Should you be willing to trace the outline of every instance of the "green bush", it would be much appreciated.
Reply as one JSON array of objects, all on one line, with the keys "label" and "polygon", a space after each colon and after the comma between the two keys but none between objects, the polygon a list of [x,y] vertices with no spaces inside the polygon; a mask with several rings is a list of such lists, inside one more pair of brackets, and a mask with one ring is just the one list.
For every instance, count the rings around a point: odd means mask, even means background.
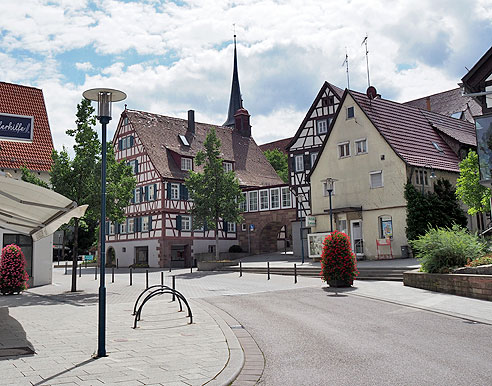
[{"label": "green bush", "polygon": [[421,262],[422,271],[430,273],[447,273],[453,268],[466,266],[465,265],[469,259],[474,259],[483,254],[485,246],[476,235],[472,235],[464,228],[454,224],[451,228],[433,228],[427,231],[424,235],[420,236],[415,240],[409,242],[413,250],[416,257]]},{"label": "green bush", "polygon": [[492,255],[485,255],[472,260],[469,260],[467,265],[465,266],[470,267],[475,267],[483,265],[491,265],[492,263]]}]

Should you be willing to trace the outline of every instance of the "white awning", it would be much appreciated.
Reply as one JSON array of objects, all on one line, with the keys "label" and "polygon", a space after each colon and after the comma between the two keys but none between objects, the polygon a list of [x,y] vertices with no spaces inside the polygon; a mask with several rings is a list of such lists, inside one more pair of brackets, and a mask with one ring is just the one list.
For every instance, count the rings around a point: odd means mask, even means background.
[{"label": "white awning", "polygon": [[69,222],[72,217],[79,218],[84,215],[88,205],[82,205],[78,207],[76,203],[62,195],[50,190],[21,180],[17,180],[4,175],[0,175],[0,228],[32,236],[33,241],[37,241],[53,233],[63,224]]}]

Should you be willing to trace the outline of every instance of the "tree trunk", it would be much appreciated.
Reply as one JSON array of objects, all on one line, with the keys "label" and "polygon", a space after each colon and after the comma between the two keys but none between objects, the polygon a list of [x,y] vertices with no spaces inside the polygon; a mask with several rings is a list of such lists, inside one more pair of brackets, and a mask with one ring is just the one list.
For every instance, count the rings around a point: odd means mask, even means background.
[{"label": "tree trunk", "polygon": [[77,276],[77,272],[78,250],[78,239],[79,219],[75,217],[74,226],[74,242],[73,246],[72,265],[72,279],[71,292],[76,292]]},{"label": "tree trunk", "polygon": [[216,250],[216,261],[220,260],[219,245],[219,233],[218,220],[216,217],[215,224],[215,228],[216,228],[215,232]]}]

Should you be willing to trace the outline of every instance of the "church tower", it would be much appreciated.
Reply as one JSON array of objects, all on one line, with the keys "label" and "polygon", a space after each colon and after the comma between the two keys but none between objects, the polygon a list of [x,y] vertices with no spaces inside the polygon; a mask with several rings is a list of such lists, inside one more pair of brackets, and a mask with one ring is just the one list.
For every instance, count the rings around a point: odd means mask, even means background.
[{"label": "church tower", "polygon": [[233,74],[231,92],[227,119],[223,125],[223,126],[234,127],[235,125],[235,119],[234,115],[242,106],[242,101],[239,82],[237,63],[236,35],[234,33],[234,55]]}]

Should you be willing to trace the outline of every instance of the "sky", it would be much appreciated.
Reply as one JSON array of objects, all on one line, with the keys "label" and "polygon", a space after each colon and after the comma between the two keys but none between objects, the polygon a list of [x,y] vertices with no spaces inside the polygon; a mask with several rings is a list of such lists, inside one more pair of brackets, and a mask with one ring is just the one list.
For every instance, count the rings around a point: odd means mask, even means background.
[{"label": "sky", "polygon": [[84,90],[99,87],[119,89],[127,94],[127,100],[113,105],[113,119],[108,127],[110,139],[126,102],[128,108],[186,119],[189,108],[195,110],[196,121],[223,125],[227,115],[232,77],[234,30],[237,35],[239,77],[244,107],[251,113],[252,134],[258,144],[293,136],[325,80],[342,88],[347,88],[346,67],[342,66],[347,52],[349,60],[350,89],[365,92],[367,85],[365,46],[360,44],[367,35],[370,82],[384,98],[401,102],[452,89],[492,44],[492,0],[276,0],[190,0],[139,0],[0,0],[0,81],[32,86],[43,90],[55,148],[72,147],[73,141],[64,131],[74,127],[76,108]]}]

